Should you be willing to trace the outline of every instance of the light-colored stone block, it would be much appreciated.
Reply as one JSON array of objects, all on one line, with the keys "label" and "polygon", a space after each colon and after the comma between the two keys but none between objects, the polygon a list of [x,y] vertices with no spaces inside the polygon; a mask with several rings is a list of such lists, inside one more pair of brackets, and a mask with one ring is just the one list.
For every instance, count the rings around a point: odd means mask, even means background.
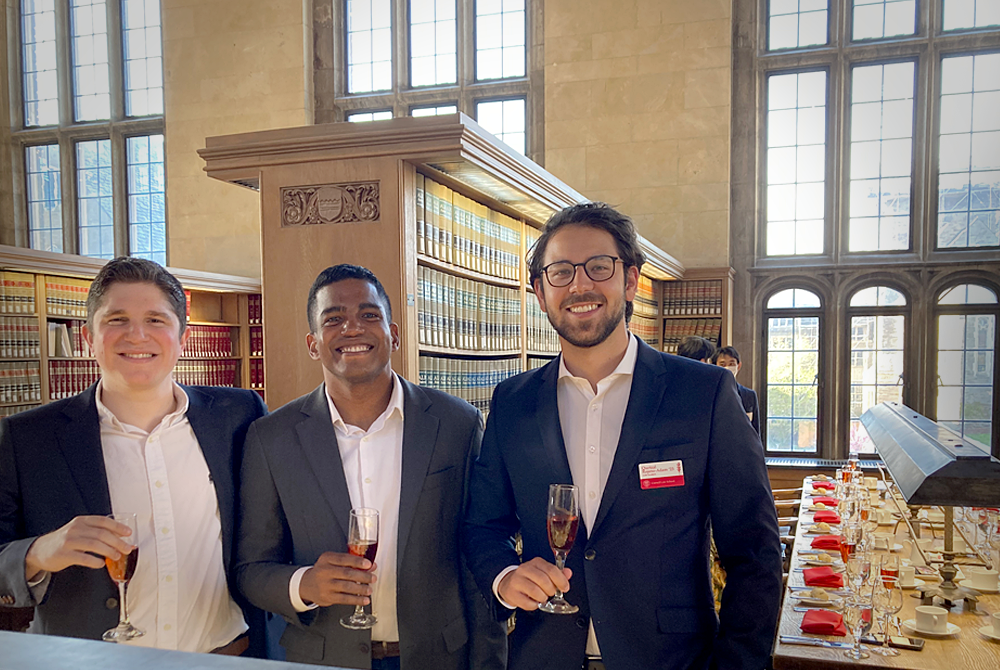
[{"label": "light-colored stone block", "polygon": [[731,99],[730,76],[731,70],[727,68],[717,68],[719,69],[690,71],[685,73],[685,108],[690,109],[724,106],[728,105]]},{"label": "light-colored stone block", "polygon": [[693,23],[684,23],[683,28],[683,46],[685,50],[713,47],[728,47],[731,42],[732,21],[727,18]]},{"label": "light-colored stone block", "polygon": [[681,199],[679,211],[687,213],[717,211],[728,211],[730,199],[729,182],[712,184],[693,184],[681,185]]},{"label": "light-colored stone block", "polygon": [[592,34],[578,35],[556,36],[547,34],[544,43],[544,56],[546,65],[567,62],[576,62],[593,59],[592,42]]},{"label": "light-colored stone block", "polygon": [[586,149],[582,147],[561,149],[546,149],[546,170],[554,175],[570,186],[579,191],[586,187]]},{"label": "light-colored stone block", "polygon": [[680,139],[678,145],[680,158],[678,168],[678,181],[682,184],[717,183],[729,181],[729,144],[724,137],[706,137],[708,138]]},{"label": "light-colored stone block", "polygon": [[678,156],[677,143],[673,141],[661,141],[639,144],[603,145],[588,147],[587,154],[587,191],[607,189],[648,187],[675,184],[677,180],[677,170]]},{"label": "light-colored stone block", "polygon": [[592,107],[593,100],[592,91],[592,81],[574,81],[564,83],[547,85],[545,92],[545,112],[547,121],[557,121],[588,118],[593,114]]}]

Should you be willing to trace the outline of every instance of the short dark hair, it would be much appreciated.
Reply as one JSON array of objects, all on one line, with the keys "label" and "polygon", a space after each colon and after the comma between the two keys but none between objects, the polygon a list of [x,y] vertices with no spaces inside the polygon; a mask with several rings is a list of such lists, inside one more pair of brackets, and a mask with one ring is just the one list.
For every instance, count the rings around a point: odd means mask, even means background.
[{"label": "short dark hair", "polygon": [[688,336],[680,343],[677,353],[680,356],[697,360],[711,360],[715,352],[715,345],[710,341],[705,338],[697,336]]},{"label": "short dark hair", "polygon": [[187,300],[181,284],[170,272],[154,261],[135,257],[118,257],[104,265],[90,285],[86,303],[88,328],[94,329],[93,319],[96,313],[102,306],[107,292],[113,285],[121,283],[147,283],[156,286],[165,296],[180,325],[180,331],[182,335],[187,325],[186,307]]},{"label": "short dark hair", "polygon": [[316,306],[318,292],[325,286],[347,279],[359,279],[368,282],[374,287],[386,310],[387,320],[392,322],[392,310],[390,300],[383,286],[373,272],[362,266],[347,264],[339,264],[325,269],[316,277],[309,291],[307,303],[307,318],[309,326],[311,332],[315,333],[318,327],[314,313]]},{"label": "short dark hair", "polygon": [[739,354],[735,347],[730,346],[726,346],[718,349],[712,358],[712,362],[715,364],[720,356],[725,355],[735,359],[738,364],[742,363]]},{"label": "short dark hair", "polygon": [[[564,208],[550,217],[543,228],[540,236],[531,249],[528,261],[529,275],[529,282],[533,287],[535,282],[542,277],[545,251],[550,238],[562,227],[568,225],[582,225],[605,231],[613,237],[621,260],[626,270],[632,266],[641,268],[646,259],[638,241],[638,237],[634,224],[630,218],[604,202],[587,202]],[[630,320],[634,307],[630,300],[626,305],[626,323]]]}]

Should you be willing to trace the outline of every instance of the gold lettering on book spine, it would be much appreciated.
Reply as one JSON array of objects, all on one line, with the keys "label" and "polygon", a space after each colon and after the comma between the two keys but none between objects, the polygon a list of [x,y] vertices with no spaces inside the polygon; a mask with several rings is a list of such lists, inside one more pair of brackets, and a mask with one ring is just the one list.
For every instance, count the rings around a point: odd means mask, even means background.
[{"label": "gold lettering on book spine", "polygon": [[371,222],[378,221],[380,216],[380,190],[378,181],[366,182],[281,188],[282,213],[281,218],[282,227],[328,224]]}]

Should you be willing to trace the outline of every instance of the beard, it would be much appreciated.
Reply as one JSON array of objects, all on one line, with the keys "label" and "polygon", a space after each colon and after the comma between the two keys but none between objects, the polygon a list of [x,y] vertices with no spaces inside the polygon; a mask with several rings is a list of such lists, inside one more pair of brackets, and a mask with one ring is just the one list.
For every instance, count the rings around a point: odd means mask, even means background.
[{"label": "beard", "polygon": [[547,314],[547,318],[560,337],[574,346],[582,348],[588,348],[596,346],[605,341],[620,325],[624,321],[626,308],[624,300],[616,305],[612,303],[606,303],[607,314],[603,318],[584,325],[580,324],[573,326],[561,319],[563,309],[575,303],[592,302],[601,302],[601,298],[584,295],[563,304],[557,313],[560,317],[554,318],[552,309]]}]

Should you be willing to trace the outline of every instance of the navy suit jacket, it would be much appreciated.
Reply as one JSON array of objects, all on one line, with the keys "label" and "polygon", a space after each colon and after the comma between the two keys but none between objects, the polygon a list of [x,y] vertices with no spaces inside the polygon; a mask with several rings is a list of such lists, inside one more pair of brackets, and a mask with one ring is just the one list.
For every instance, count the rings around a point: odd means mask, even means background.
[{"label": "navy suit jacket", "polygon": [[[105,570],[74,566],[53,574],[42,602],[34,602],[24,575],[24,555],[37,537],[57,529],[79,515],[108,515],[112,511],[101,441],[95,384],[80,394],[0,421],[0,596],[8,606],[36,608],[29,632],[96,639],[118,622],[117,588]],[[187,416],[202,450],[216,490],[221,523],[223,558],[232,596],[243,609],[250,631],[250,655],[265,656],[264,612],[249,605],[237,594],[232,576],[237,488],[245,434],[251,422],[268,411],[256,392],[228,388],[184,386],[190,402]]]},{"label": "navy suit jacket", "polygon": [[[767,663],[775,631],[782,585],[779,533],[760,443],[738,400],[733,375],[724,369],[657,352],[640,341],[629,400],[615,457],[593,528],[581,527],[567,564],[573,572],[566,598],[581,608],[578,615],[562,616],[518,610],[509,650],[511,669],[579,670],[584,659],[588,621],[593,621],[604,661],[609,670],[664,668],[763,668]],[[502,569],[519,562],[512,537],[521,531],[523,562],[537,556],[553,561],[545,530],[548,484],[572,482],[557,410],[558,358],[546,366],[505,381],[496,389],[479,460],[473,465],[463,547],[478,585],[493,603],[498,617],[509,614],[492,594],[492,582]],[[683,466],[683,485],[645,490],[640,485],[638,464],[680,460]],[[728,577],[719,618],[714,608],[709,565],[710,524]]]}]

